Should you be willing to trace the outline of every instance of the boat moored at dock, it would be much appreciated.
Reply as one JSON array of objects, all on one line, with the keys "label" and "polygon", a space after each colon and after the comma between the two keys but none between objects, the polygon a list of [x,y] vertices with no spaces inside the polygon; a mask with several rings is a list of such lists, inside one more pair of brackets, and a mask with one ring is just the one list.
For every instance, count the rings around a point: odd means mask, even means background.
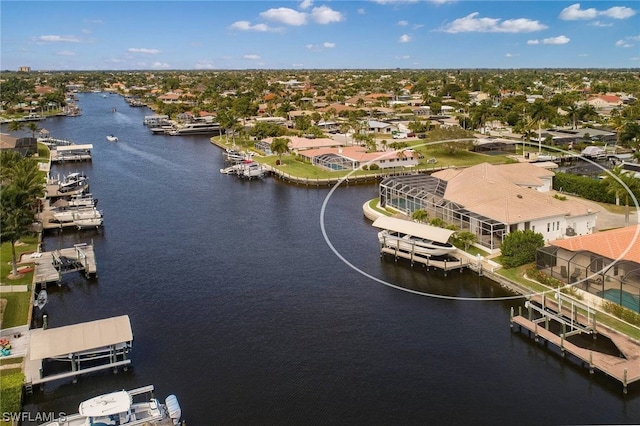
[{"label": "boat moored at dock", "polygon": [[412,253],[427,257],[444,256],[455,253],[457,248],[447,241],[455,231],[406,220],[383,216],[374,221],[373,226],[382,229],[378,234],[378,239],[382,248],[386,248],[403,252]]},{"label": "boat moored at dock", "polygon": [[[170,420],[173,425],[178,425],[182,414],[176,395],[169,395],[163,404],[153,396],[154,385],[150,385],[128,391],[124,390],[108,393],[91,398],[80,403],[78,414],[69,415],[41,425],[42,426],[85,426],[90,425],[101,426],[116,425],[127,426],[156,424],[161,421]],[[134,397],[147,396],[141,402],[134,402]]]}]

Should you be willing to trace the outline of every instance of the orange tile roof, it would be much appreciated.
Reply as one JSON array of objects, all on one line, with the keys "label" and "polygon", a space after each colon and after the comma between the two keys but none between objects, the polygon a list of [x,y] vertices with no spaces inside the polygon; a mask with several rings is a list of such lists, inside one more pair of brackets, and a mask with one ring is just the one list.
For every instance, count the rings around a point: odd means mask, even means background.
[{"label": "orange tile roof", "polygon": [[600,232],[593,234],[565,239],[552,241],[552,245],[571,251],[579,251],[583,250],[597,254],[613,260],[618,258],[638,263],[640,263],[640,225],[633,225],[631,226]]}]

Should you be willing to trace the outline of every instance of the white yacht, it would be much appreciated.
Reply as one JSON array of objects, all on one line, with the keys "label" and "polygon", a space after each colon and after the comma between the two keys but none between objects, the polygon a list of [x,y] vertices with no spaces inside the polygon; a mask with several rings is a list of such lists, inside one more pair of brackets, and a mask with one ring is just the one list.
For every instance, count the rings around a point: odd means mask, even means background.
[{"label": "white yacht", "polygon": [[[128,391],[122,390],[94,397],[83,402],[79,406],[79,413],[65,416],[48,423],[43,424],[40,426],[80,426],[99,425],[104,426],[119,425],[123,426],[150,425],[168,419],[175,425],[179,424],[181,413],[181,409],[175,395],[169,395],[163,404],[153,396],[154,385],[150,385]],[[134,402],[134,396],[147,395],[143,402]]]},{"label": "white yacht", "polygon": [[170,135],[174,136],[195,135],[212,134],[221,132],[220,124],[213,122],[193,122],[191,123],[177,125],[167,132]]}]

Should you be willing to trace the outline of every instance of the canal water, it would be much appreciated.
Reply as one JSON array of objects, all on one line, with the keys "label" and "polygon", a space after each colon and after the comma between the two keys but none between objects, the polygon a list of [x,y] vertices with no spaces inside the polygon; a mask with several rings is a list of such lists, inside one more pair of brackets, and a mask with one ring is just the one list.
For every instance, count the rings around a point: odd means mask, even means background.
[{"label": "canal water", "polygon": [[[362,215],[362,203],[377,196],[376,185],[317,188],[289,185],[270,177],[247,182],[218,172],[224,166],[220,149],[201,136],[185,137],[154,135],[142,123],[150,109],[129,107],[119,95],[79,94],[83,116],[47,119],[39,124],[55,137],[93,145],[93,162],[54,165],[54,173],[85,172],[105,218],[104,230],[54,233],[45,238],[45,250],[69,247],[77,243],[94,243],[98,269],[96,280],[69,274],[60,287],[51,286],[46,312],[50,328],[126,314],[130,316],[134,335],[133,368],[126,372],[97,374],[80,378],[76,385],[66,381],[50,383],[26,397],[24,409],[32,413],[76,412],[80,401],[105,392],[153,384],[160,399],[176,393],[188,426],[210,425],[327,424],[344,425],[475,424],[484,425],[627,424],[640,422],[640,392],[635,387],[624,397],[621,384],[597,373],[591,376],[583,365],[509,328],[509,309],[524,302],[471,271],[444,273],[379,257],[376,231]],[[118,135],[118,143],[107,142],[107,134]],[[424,293],[408,292],[386,284]]]}]

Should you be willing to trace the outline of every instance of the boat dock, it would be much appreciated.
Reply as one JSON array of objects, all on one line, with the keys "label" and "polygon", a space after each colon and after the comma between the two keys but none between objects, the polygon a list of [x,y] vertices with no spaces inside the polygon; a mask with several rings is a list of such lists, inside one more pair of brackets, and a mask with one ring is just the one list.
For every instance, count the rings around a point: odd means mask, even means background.
[{"label": "boat dock", "polygon": [[[536,343],[541,338],[559,348],[563,357],[568,353],[575,357],[588,367],[590,374],[597,370],[619,381],[623,386],[623,393],[627,394],[627,388],[629,384],[640,381],[640,343],[631,340],[613,330],[597,324],[596,317],[596,311],[584,304],[558,292],[554,296],[537,295],[530,298],[525,304],[527,311],[526,318],[521,311],[515,316],[512,308],[510,321],[512,329],[517,324],[520,330],[527,330],[529,335],[533,334]],[[610,339],[620,353],[619,357],[579,346],[567,340],[570,336],[583,333],[593,335],[594,340],[598,334]],[[556,333],[549,329],[551,323],[562,328],[561,333]]]},{"label": "boat dock", "polygon": [[445,271],[445,277],[449,271],[454,270],[461,270],[466,267],[474,269],[476,265],[471,263],[466,257],[458,257],[454,255],[450,255],[447,257],[435,257],[421,255],[413,251],[408,252],[397,248],[395,249],[381,246],[380,256],[383,257],[385,253],[392,255],[396,260],[400,258],[406,259],[410,261],[412,267],[415,263],[419,263],[425,266],[427,270],[431,267]]},{"label": "boat dock", "polygon": [[[131,361],[128,357],[132,347],[133,337],[129,315],[115,317],[60,327],[52,328],[33,329],[28,331],[29,344],[25,358],[25,387],[28,393],[32,391],[32,386],[60,379],[71,378],[76,382],[78,375],[109,369],[116,371],[120,366],[126,370]],[[55,364],[54,368],[47,368],[49,364]],[[51,373],[46,372],[51,369]]]},{"label": "boat dock", "polygon": [[38,253],[34,263],[34,284],[46,287],[46,284],[52,282],[60,282],[63,275],[73,272],[83,271],[87,277],[97,275],[97,268],[93,246],[85,243],[75,245],[71,248],[59,249],[54,251]]},{"label": "boat dock", "polygon": [[93,144],[83,144],[81,145],[72,144],[68,145],[59,145],[50,148],[50,157],[52,163],[59,163],[73,161],[92,161],[92,156],[91,151],[93,148]]}]

